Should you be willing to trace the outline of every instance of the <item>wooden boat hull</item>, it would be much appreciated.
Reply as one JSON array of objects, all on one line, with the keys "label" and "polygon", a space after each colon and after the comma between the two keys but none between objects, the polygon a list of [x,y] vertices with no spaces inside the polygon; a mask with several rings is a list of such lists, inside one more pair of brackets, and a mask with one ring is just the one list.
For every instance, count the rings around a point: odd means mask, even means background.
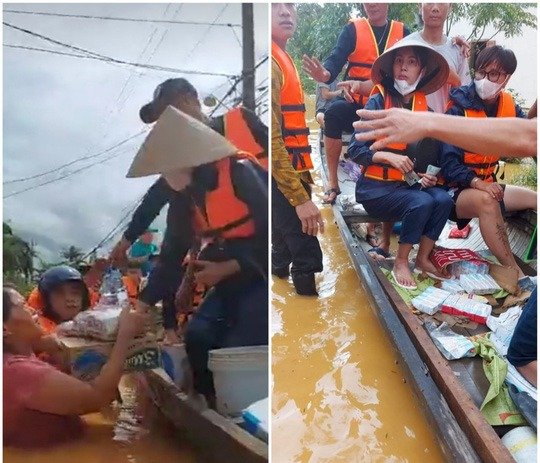
[{"label": "wooden boat hull", "polygon": [[[513,457],[503,445],[493,427],[488,424],[479,409],[478,400],[474,400],[459,379],[447,360],[443,357],[432,341],[419,319],[404,302],[375,262],[352,234],[348,224],[353,223],[375,221],[371,218],[344,211],[337,204],[333,206],[334,217],[361,283],[372,302],[372,306],[402,359],[411,384],[438,438],[444,453],[448,461],[463,462],[481,461],[493,463],[514,462]],[[325,157],[321,156],[321,173],[326,184],[327,178]]]},{"label": "wooden boat hull", "polygon": [[189,401],[187,395],[182,393],[162,369],[146,370],[145,375],[153,399],[159,409],[172,423],[181,437],[189,440],[201,454],[201,461],[212,463],[264,463],[268,462],[268,445],[250,434],[230,420],[210,409],[201,411]]}]

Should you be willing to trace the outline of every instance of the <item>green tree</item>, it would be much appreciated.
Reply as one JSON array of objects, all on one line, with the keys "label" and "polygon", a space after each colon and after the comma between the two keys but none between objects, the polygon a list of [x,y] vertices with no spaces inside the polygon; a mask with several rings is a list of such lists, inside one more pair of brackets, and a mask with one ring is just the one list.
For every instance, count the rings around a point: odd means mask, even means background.
[{"label": "green tree", "polygon": [[27,282],[31,279],[34,269],[34,259],[36,255],[33,243],[29,243],[14,233],[12,227],[3,221],[3,268],[4,276],[12,276],[17,275],[22,276]]},{"label": "green tree", "polygon": [[66,248],[61,251],[61,256],[66,260],[69,265],[76,266],[81,263],[83,259],[84,253],[81,249],[73,245]]}]

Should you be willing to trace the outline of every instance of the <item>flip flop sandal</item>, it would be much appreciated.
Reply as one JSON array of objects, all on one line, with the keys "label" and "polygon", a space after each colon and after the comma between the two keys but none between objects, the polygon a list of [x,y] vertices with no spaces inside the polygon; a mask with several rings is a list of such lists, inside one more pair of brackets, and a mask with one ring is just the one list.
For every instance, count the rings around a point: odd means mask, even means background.
[{"label": "flip flop sandal", "polygon": [[391,274],[392,276],[396,285],[399,287],[403,289],[412,291],[417,289],[417,286],[415,285],[412,286],[406,285],[399,283],[393,270],[392,269]]},{"label": "flip flop sandal", "polygon": [[337,197],[337,196],[341,194],[341,192],[339,188],[331,188],[324,192],[326,197],[330,196],[333,193],[335,193],[335,196],[331,199],[323,200],[323,204],[327,204],[334,205],[336,201]]},{"label": "flip flop sandal", "polygon": [[435,280],[442,281],[448,281],[452,279],[453,278],[447,278],[439,276],[430,272],[415,268],[413,271],[413,273],[421,275],[421,274],[425,274],[429,277]]},{"label": "flip flop sandal", "polygon": [[379,255],[385,258],[386,259],[391,257],[390,253],[387,252],[383,249],[380,247],[376,246],[374,247],[373,247],[366,252],[370,253],[374,253]]}]

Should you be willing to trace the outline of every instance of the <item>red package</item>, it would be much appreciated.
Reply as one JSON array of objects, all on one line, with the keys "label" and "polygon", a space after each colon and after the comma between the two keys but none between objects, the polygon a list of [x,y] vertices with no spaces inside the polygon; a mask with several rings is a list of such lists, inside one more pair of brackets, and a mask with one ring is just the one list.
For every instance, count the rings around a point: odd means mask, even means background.
[{"label": "red package", "polygon": [[450,238],[457,239],[463,239],[467,238],[471,230],[471,228],[470,224],[467,224],[463,229],[459,230],[457,226],[452,227],[452,228],[449,233],[448,237]]},{"label": "red package", "polygon": [[463,261],[468,261],[486,263],[488,262],[477,253],[469,249],[452,249],[440,248],[433,251],[430,255],[431,262],[437,267],[439,271],[443,271],[451,264]]}]

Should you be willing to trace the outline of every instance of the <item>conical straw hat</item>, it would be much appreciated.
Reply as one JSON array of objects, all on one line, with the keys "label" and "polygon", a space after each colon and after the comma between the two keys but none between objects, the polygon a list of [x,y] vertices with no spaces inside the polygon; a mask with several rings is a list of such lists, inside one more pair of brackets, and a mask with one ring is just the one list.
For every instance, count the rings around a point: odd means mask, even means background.
[{"label": "conical straw hat", "polygon": [[222,159],[235,153],[237,149],[226,139],[218,133],[203,123],[169,105],[158,120],[145,140],[134,159],[127,174],[128,178],[145,176],[166,173],[177,169],[195,167]]},{"label": "conical straw hat", "polygon": [[444,85],[448,79],[449,69],[448,63],[444,57],[434,49],[428,45],[413,38],[409,39],[407,37],[399,41],[377,58],[373,65],[371,73],[371,80],[376,84],[382,83],[387,75],[393,82],[393,72],[394,52],[400,48],[407,47],[420,47],[426,50],[428,54],[425,74],[419,83],[417,89],[427,95],[436,91]]}]

